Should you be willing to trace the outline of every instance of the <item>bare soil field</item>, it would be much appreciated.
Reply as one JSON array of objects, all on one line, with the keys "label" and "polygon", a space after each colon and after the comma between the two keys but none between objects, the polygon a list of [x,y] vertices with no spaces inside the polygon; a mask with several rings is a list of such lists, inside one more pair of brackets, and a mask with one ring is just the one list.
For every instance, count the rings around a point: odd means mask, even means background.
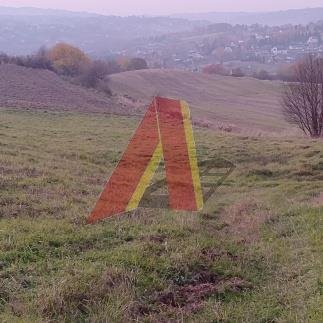
[{"label": "bare soil field", "polygon": [[282,86],[279,82],[263,81],[247,77],[241,78],[215,76],[176,70],[161,70],[155,69],[121,73],[111,76],[111,85],[112,91],[121,95],[126,95],[136,100],[141,100],[141,105],[145,105],[156,95],[186,100],[190,104],[193,118],[197,124],[226,129],[232,131],[246,131],[255,133],[260,132],[282,133],[294,130],[282,119],[280,103],[280,91]]},{"label": "bare soil field", "polygon": [[106,95],[75,85],[70,82],[64,80],[52,72],[47,70],[33,69],[12,65],[4,64],[0,66],[0,107],[7,108],[30,108],[54,110],[67,110],[89,112],[102,112],[122,114],[127,114],[129,113],[122,104],[117,104],[110,98]]},{"label": "bare soil field", "polygon": [[281,114],[280,99],[281,84],[277,82],[261,81],[251,78],[239,78],[208,75],[176,70],[146,70],[121,73],[110,76],[110,86],[113,93],[112,98],[98,92],[75,85],[62,79],[51,71],[31,69],[12,65],[0,65],[0,108],[32,108],[61,111],[72,111],[129,115],[142,114],[152,99],[156,95],[185,100],[190,104],[194,123],[198,126],[251,135],[276,134],[274,135],[295,134],[294,129],[285,122]]}]

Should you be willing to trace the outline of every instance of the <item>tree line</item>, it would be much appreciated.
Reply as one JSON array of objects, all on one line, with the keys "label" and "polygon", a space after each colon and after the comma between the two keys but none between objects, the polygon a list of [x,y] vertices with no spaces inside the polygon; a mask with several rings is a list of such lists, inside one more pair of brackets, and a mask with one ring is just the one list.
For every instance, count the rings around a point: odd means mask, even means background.
[{"label": "tree line", "polygon": [[278,80],[282,81],[291,82],[296,81],[296,77],[294,71],[296,65],[290,64],[282,65],[279,69],[275,74],[270,73],[266,70],[262,69],[254,72],[250,75],[248,75],[244,72],[242,68],[238,67],[237,68],[229,69],[223,64],[210,64],[203,67],[202,72],[206,74],[215,75],[228,76],[239,77],[250,76],[257,79],[262,80]]},{"label": "tree line", "polygon": [[24,56],[10,56],[4,53],[0,53],[0,64],[13,64],[30,68],[43,69],[52,71],[61,76],[63,76],[83,86],[96,89],[110,95],[112,95],[108,85],[109,80],[108,76],[112,74],[134,70],[139,70],[148,68],[147,62],[141,58],[122,58],[115,60],[93,60],[81,50],[78,48],[66,43],[59,43],[48,49],[44,47],[40,48],[36,54]]}]

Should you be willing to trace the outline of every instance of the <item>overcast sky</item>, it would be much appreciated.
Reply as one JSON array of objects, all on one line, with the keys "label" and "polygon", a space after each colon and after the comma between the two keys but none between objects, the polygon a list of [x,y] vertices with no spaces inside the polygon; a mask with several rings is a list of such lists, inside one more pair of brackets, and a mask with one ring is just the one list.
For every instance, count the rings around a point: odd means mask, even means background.
[{"label": "overcast sky", "polygon": [[181,13],[201,12],[214,11],[265,11],[282,10],[294,8],[319,7],[323,7],[323,0],[0,0],[0,6],[29,6],[43,8],[65,9],[77,11],[85,11],[109,14],[124,15],[143,14],[151,15]]}]

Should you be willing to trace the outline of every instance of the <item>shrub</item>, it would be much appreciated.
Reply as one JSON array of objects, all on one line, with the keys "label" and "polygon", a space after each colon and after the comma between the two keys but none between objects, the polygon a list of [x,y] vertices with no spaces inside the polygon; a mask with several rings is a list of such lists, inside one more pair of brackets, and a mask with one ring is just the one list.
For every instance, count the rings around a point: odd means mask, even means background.
[{"label": "shrub", "polygon": [[113,74],[122,72],[122,68],[121,67],[116,60],[110,60],[106,62],[108,73],[109,74]]},{"label": "shrub", "polygon": [[46,48],[41,47],[36,54],[24,56],[10,56],[4,53],[0,53],[0,64],[13,64],[30,68],[35,68],[52,70],[53,69],[52,64],[47,54]]},{"label": "shrub", "polygon": [[244,72],[240,69],[242,68],[236,68],[232,70],[232,76],[235,77],[243,77],[245,76]]},{"label": "shrub", "polygon": [[0,64],[6,64],[10,63],[10,58],[7,54],[3,53],[0,53]]},{"label": "shrub", "polygon": [[90,60],[88,56],[84,52],[79,49],[68,44],[63,43],[59,43],[51,49],[50,49],[48,53],[48,57],[51,61],[53,65],[54,70],[59,74],[71,76],[75,76],[80,74],[85,67],[90,64]]},{"label": "shrub", "polygon": [[206,74],[213,74],[227,76],[229,74],[228,72],[222,64],[210,64],[212,65],[208,65],[203,68],[202,72]]},{"label": "shrub", "polygon": [[272,76],[270,75],[268,71],[264,70],[260,70],[260,71],[254,74],[253,77],[258,79],[261,80],[272,80]]},{"label": "shrub", "polygon": [[80,81],[83,86],[90,87],[96,87],[99,82],[105,80],[105,79],[108,74],[108,66],[105,62],[98,60],[90,63],[84,66],[81,72],[80,79]]},{"label": "shrub", "polygon": [[108,63],[100,60],[96,60],[87,65],[83,68],[79,78],[79,83],[83,86],[96,89],[101,92],[104,92],[105,94],[112,95],[108,82],[109,82],[108,76],[109,72],[109,67]]},{"label": "shrub", "polygon": [[138,70],[147,69],[148,67],[147,63],[144,59],[140,58],[134,58],[130,60],[127,66],[127,70],[129,71],[134,70]]}]

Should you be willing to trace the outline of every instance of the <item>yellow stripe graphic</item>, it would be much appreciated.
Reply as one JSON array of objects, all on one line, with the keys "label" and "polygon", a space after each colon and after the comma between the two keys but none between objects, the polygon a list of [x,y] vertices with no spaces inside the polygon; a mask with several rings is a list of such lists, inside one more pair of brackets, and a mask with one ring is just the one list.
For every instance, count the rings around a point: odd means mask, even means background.
[{"label": "yellow stripe graphic", "polygon": [[146,169],[140,180],[136,189],[126,209],[127,212],[130,211],[137,209],[142,198],[146,190],[150,184],[155,173],[158,167],[160,162],[163,155],[162,151],[162,147],[161,143],[159,143]]},{"label": "yellow stripe graphic", "polygon": [[193,130],[190,117],[190,111],[188,105],[185,101],[180,101],[183,118],[186,141],[189,155],[190,166],[191,168],[193,182],[196,201],[197,209],[202,211],[204,202],[199,172],[197,160],[196,149],[193,133]]}]

